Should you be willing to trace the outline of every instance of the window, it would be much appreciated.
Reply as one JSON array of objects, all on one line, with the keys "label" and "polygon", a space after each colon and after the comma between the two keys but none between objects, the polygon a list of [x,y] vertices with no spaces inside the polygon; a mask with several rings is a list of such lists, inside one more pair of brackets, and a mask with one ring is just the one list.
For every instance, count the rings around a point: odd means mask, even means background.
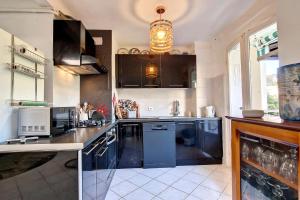
[{"label": "window", "polygon": [[253,34],[249,38],[249,59],[250,87],[250,101],[252,109],[263,109],[267,113],[273,115],[278,115],[279,111],[278,97],[277,76],[277,69],[279,66],[277,44],[277,26],[278,25],[274,24],[258,32]]}]

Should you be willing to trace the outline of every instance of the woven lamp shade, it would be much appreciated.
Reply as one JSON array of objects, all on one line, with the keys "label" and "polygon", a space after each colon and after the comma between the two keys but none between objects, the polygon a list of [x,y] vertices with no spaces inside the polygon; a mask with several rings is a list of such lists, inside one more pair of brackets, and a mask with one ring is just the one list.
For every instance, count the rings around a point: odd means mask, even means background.
[{"label": "woven lamp shade", "polygon": [[157,78],[158,76],[158,68],[155,64],[149,63],[146,67],[146,73],[145,73],[147,78]]},{"label": "woven lamp shade", "polygon": [[173,31],[172,24],[170,21],[162,19],[154,21],[150,25],[150,48],[151,52],[156,53],[163,53],[168,52],[172,49],[173,43]]}]

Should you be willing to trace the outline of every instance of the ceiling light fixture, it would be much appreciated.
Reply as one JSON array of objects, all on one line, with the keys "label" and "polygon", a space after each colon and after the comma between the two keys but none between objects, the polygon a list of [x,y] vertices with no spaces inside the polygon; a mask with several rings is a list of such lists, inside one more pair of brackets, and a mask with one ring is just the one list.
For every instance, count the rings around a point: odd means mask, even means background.
[{"label": "ceiling light fixture", "polygon": [[173,45],[173,33],[172,22],[168,20],[162,19],[161,16],[165,11],[166,10],[164,6],[159,6],[156,8],[156,12],[160,15],[160,19],[155,21],[150,24],[150,48],[151,52],[158,53],[162,53],[169,52],[171,49]]}]

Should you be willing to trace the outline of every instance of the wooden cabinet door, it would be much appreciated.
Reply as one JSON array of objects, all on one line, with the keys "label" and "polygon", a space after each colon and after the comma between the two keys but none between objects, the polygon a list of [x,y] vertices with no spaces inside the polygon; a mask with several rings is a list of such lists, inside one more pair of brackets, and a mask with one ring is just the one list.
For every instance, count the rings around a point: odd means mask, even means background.
[{"label": "wooden cabinet door", "polygon": [[187,88],[192,87],[192,83],[191,85],[193,73],[195,73],[196,63],[196,56],[194,55],[163,55],[161,60],[162,64],[162,87],[165,88]]},{"label": "wooden cabinet door", "polygon": [[[140,55],[141,62],[142,68],[142,87],[145,88],[160,88],[161,86],[161,56],[157,55]],[[149,65],[151,64],[155,71],[157,72],[157,76],[155,77],[148,77],[146,72],[148,64]]]},{"label": "wooden cabinet door", "polygon": [[117,86],[121,88],[141,88],[142,84],[141,75],[142,72],[141,61],[138,55],[117,55],[118,71],[118,77]]}]

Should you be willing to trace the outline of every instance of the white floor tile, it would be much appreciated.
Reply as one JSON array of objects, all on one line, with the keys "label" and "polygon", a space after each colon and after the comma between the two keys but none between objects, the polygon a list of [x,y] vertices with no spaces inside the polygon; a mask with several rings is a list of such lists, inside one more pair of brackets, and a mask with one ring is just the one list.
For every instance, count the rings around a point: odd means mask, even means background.
[{"label": "white floor tile", "polygon": [[210,180],[211,179],[219,180],[223,182],[230,183],[231,181],[231,174],[219,172],[220,171],[216,171],[212,172],[209,176]]},{"label": "white floor tile", "polygon": [[137,173],[134,169],[118,169],[115,174],[115,176],[117,176],[124,180],[126,180],[138,174]]},{"label": "white floor tile", "polygon": [[228,184],[228,183],[220,181],[221,180],[213,179],[207,179],[202,183],[201,184],[201,185],[210,189],[212,189],[222,193],[225,189]]},{"label": "white floor tile", "polygon": [[136,190],[129,194],[124,197],[127,200],[150,200],[155,196],[146,191],[142,189],[137,189],[139,190]]},{"label": "white floor tile", "polygon": [[137,175],[127,180],[130,182],[140,187],[144,185],[152,179],[142,174],[137,174]]},{"label": "white floor tile", "polygon": [[230,195],[222,194],[219,199],[220,200],[232,200],[232,196]]},{"label": "white floor tile", "polygon": [[121,199],[121,197],[115,193],[109,190],[107,193],[105,200],[117,200]]},{"label": "white floor tile", "polygon": [[168,172],[168,173],[162,175],[156,178],[156,180],[157,180],[168,185],[171,185],[179,179],[181,177],[175,176],[175,175]]},{"label": "white floor tile", "polygon": [[164,171],[157,169],[144,169],[141,173],[146,176],[147,176],[151,178],[155,178],[165,173],[164,172]]},{"label": "white floor tile", "polygon": [[111,186],[111,190],[117,194],[118,195],[122,197],[123,197],[128,194],[137,189],[138,187],[135,185],[127,181],[123,181],[125,182],[122,182],[112,187]]},{"label": "white floor tile", "polygon": [[167,188],[168,186],[162,183],[155,180],[153,180],[149,182],[142,187],[145,190],[155,195],[157,195]]},{"label": "white floor tile", "polygon": [[[178,166],[175,168],[158,168],[144,169],[140,168],[128,169],[118,169],[111,183],[110,190],[107,195],[106,200],[175,200],[179,200],[183,199],[190,200],[228,200],[232,198],[231,169],[223,165],[200,165],[196,166]],[[85,178],[88,178],[90,174],[86,174]]]},{"label": "white floor tile", "polygon": [[189,170],[181,168],[175,168],[168,171],[169,174],[172,174],[178,177],[182,177],[189,172]]},{"label": "white floor tile", "polygon": [[202,186],[198,186],[192,193],[192,195],[199,198],[203,200],[218,200],[219,196],[220,198],[220,193],[210,189],[206,188]]},{"label": "white floor tile", "polygon": [[228,184],[225,189],[223,193],[228,195],[232,195],[232,184]]},{"label": "white floor tile", "polygon": [[111,187],[120,183],[123,181],[125,181],[119,177],[115,175],[112,180],[110,187],[111,185]]},{"label": "white floor tile", "polygon": [[194,183],[193,182],[181,179],[179,181],[175,182],[172,186],[173,188],[174,186],[174,188],[189,194],[199,185]]},{"label": "white floor tile", "polygon": [[194,183],[199,184],[203,182],[206,178],[206,176],[203,176],[199,174],[193,172],[189,172],[189,173],[182,177],[182,179],[190,181]]},{"label": "white floor tile", "polygon": [[201,200],[201,199],[196,197],[192,195],[190,195],[184,200]]},{"label": "white floor tile", "polygon": [[162,192],[159,196],[159,198],[163,199],[164,200],[184,200],[188,195],[185,193],[174,188],[170,187],[168,189]]},{"label": "white floor tile", "polygon": [[198,174],[199,174],[203,176],[207,176],[211,174],[213,170],[212,168],[201,166],[197,166],[191,171]]}]

